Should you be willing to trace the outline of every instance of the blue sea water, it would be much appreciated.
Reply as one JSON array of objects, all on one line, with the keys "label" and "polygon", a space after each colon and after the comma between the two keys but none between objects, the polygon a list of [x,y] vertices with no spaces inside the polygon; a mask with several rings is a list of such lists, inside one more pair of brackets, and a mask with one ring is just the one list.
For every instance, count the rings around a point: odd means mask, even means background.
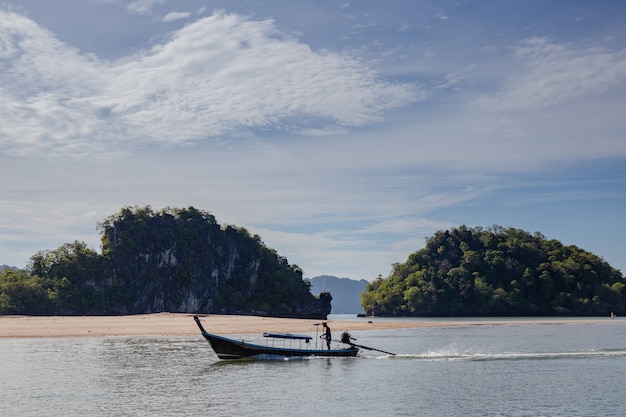
[{"label": "blue sea water", "polygon": [[361,416],[626,416],[626,320],[605,320],[590,324],[570,323],[561,324],[535,323],[494,324],[486,320],[480,325],[459,323],[455,326],[376,331],[352,331],[360,344],[393,352],[395,356],[364,350],[358,358],[318,358],[228,362],[219,360],[201,336],[16,339],[0,339],[0,416]]}]

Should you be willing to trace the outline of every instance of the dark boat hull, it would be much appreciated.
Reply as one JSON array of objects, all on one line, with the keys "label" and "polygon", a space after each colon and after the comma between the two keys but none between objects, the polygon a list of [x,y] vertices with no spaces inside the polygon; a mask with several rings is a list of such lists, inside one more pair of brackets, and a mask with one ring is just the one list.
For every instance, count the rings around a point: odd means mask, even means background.
[{"label": "dark boat hull", "polygon": [[270,346],[264,346],[236,340],[212,334],[205,331],[200,322],[196,320],[204,337],[210,344],[217,355],[221,359],[236,359],[249,358],[257,356],[269,355],[291,357],[321,356],[326,357],[353,357],[357,355],[359,351],[358,347],[351,346],[344,349],[332,349],[328,350],[318,349],[295,349]]},{"label": "dark boat hull", "polygon": [[356,356],[359,350],[358,348],[352,347],[344,349],[333,349],[329,350],[311,349],[294,349],[257,345],[242,341],[239,341],[203,332],[203,335],[211,345],[216,354],[221,359],[235,359],[248,358],[261,355],[270,355],[291,357],[306,356],[343,357],[349,357]]}]

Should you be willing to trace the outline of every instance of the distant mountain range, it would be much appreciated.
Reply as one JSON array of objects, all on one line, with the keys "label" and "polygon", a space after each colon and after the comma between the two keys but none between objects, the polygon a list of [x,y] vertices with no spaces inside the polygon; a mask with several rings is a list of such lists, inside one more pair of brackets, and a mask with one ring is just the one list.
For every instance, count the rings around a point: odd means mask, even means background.
[{"label": "distant mountain range", "polygon": [[18,269],[17,267],[6,265],[0,265],[0,272],[4,271],[6,269],[13,270],[17,271]]},{"label": "distant mountain range", "polygon": [[360,293],[364,291],[368,281],[364,280],[355,280],[347,278],[339,278],[334,276],[322,275],[311,278],[306,278],[311,284],[311,294],[316,295],[322,292],[330,292],[332,296],[331,307],[332,307],[331,314],[354,314],[363,313],[363,309],[360,304]]}]

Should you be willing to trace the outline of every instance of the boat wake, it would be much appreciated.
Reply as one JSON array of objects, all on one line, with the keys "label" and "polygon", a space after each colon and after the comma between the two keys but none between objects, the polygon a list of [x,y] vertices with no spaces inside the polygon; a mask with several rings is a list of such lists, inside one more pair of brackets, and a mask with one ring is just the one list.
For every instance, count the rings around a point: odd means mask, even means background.
[{"label": "boat wake", "polygon": [[380,359],[409,360],[436,361],[505,361],[528,360],[545,360],[568,359],[581,359],[611,357],[622,357],[626,356],[626,350],[596,350],[592,351],[539,352],[512,352],[492,353],[470,352],[440,351],[436,351],[419,354],[398,354],[394,356],[389,355],[370,357]]}]

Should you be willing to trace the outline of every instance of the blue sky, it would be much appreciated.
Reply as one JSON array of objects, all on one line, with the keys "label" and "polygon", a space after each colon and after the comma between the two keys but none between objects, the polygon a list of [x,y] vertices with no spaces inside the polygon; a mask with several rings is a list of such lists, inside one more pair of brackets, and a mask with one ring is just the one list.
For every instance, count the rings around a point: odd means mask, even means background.
[{"label": "blue sky", "polygon": [[0,263],[24,267],[33,253],[79,239],[100,251],[97,223],[125,206],[194,207],[211,212],[221,224],[242,225],[303,270],[306,277],[324,274],[368,280],[388,275],[394,262],[403,262],[437,230],[458,226],[510,225],[592,251],[625,273],[626,261],[626,4],[622,1],[462,1],[236,1],[110,0],[0,1]]}]

